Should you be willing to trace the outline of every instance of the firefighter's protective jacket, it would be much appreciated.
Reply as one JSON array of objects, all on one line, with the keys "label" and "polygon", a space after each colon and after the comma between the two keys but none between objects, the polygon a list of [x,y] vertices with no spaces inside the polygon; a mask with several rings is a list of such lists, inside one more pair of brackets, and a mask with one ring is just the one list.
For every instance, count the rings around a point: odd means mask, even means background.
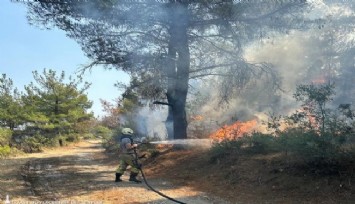
[{"label": "firefighter's protective jacket", "polygon": [[129,149],[127,148],[127,144],[129,144],[133,145],[133,139],[131,135],[128,135],[122,134],[120,138],[120,153],[123,154],[134,154],[134,150],[133,149]]}]

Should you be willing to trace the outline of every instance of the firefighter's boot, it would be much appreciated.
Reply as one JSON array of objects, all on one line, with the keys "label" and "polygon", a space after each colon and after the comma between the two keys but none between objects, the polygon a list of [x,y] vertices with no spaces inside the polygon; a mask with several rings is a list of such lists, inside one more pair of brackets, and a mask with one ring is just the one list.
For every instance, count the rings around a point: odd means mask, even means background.
[{"label": "firefighter's boot", "polygon": [[116,173],[115,183],[116,182],[121,182],[122,181],[120,177],[123,175],[120,173]]},{"label": "firefighter's boot", "polygon": [[141,183],[143,181],[137,180],[136,176],[137,178],[138,173],[131,173],[130,176],[129,181],[137,183]]}]

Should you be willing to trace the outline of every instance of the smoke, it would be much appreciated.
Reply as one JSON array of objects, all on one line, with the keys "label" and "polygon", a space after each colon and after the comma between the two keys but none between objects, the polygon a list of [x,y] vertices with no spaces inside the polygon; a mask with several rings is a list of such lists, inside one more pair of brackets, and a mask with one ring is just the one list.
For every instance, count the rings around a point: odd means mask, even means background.
[{"label": "smoke", "polygon": [[244,55],[245,59],[251,63],[259,63],[264,62],[271,63],[281,79],[281,89],[277,94],[273,93],[264,93],[265,89],[258,84],[254,84],[248,87],[238,95],[229,100],[228,104],[220,104],[219,90],[217,86],[209,86],[205,84],[204,89],[200,89],[201,92],[208,90],[210,98],[208,102],[202,105],[198,112],[202,115],[217,121],[216,122],[217,126],[223,124],[227,124],[237,120],[244,121],[264,117],[263,114],[275,113],[280,114],[287,114],[300,105],[292,98],[297,85],[305,83],[309,83],[321,76],[322,66],[324,63],[320,55],[321,51],[321,46],[312,38],[307,33],[295,31],[288,35],[276,37],[268,42],[256,42],[247,48]]},{"label": "smoke", "polygon": [[[323,1],[313,1],[314,6],[312,11],[306,15],[311,19],[318,19],[323,18],[327,21],[323,22],[311,29],[306,31],[291,31],[286,34],[281,33],[271,38],[260,39],[247,47],[244,51],[244,58],[251,63],[259,63],[266,62],[272,64],[274,69],[281,81],[281,91],[265,93],[257,84],[252,84],[239,94],[231,98],[228,104],[220,104],[218,84],[223,78],[214,79],[213,83],[204,83],[203,81],[196,87],[201,94],[197,96],[190,95],[190,100],[193,101],[199,97],[204,96],[203,101],[200,106],[196,106],[194,114],[201,115],[204,119],[200,121],[194,121],[190,122],[189,127],[192,132],[204,125],[208,127],[209,131],[215,130],[223,125],[233,123],[237,120],[244,121],[255,119],[262,121],[266,121],[269,115],[287,115],[301,107],[292,96],[299,84],[322,83],[330,82],[334,83],[337,88],[334,102],[350,103],[354,103],[354,91],[351,84],[355,81],[355,52],[354,21],[353,21],[355,14],[354,7],[350,7],[344,4],[337,4],[336,2],[326,3]],[[340,1],[337,3],[344,3]]]},{"label": "smoke", "polygon": [[281,80],[281,87],[282,91],[280,92],[277,109],[273,109],[272,111],[280,114],[287,114],[299,105],[293,98],[293,94],[298,84],[309,83],[313,80],[319,77],[319,71],[320,67],[317,67],[321,61],[319,61],[319,53],[321,52],[320,48],[314,40],[305,32],[294,31],[290,34],[283,36],[276,37],[269,42],[263,43],[257,43],[247,48],[245,52],[245,57],[248,61],[255,62],[264,62],[271,63],[277,71]]},{"label": "smoke", "polygon": [[168,112],[167,108],[152,108],[148,102],[146,105],[135,110],[132,118],[134,122],[136,131],[138,135],[150,138],[158,139],[159,140],[163,140],[167,139],[167,131],[165,125],[165,121],[167,117],[168,113]]},{"label": "smoke", "polygon": [[[232,123],[238,120],[243,121],[254,119],[265,120],[268,114],[287,115],[300,106],[292,97],[297,85],[332,79],[340,78],[343,68],[348,70],[348,76],[343,74],[343,81],[348,81],[350,76],[354,76],[354,55],[350,54],[354,52],[354,7],[349,7],[354,3],[338,0],[328,1],[312,0],[313,9],[308,13],[303,14],[311,20],[322,19],[314,28],[307,31],[291,31],[287,33],[274,33],[271,38],[261,38],[244,49],[243,57],[250,63],[261,63],[266,62],[272,64],[274,69],[281,81],[280,90],[274,91],[265,86],[261,79],[245,87],[239,94],[235,95],[226,103],[221,103],[219,86],[222,82],[223,78],[210,77],[191,85],[194,90],[189,94],[188,107],[189,132],[190,136],[196,136],[196,132],[210,132],[226,124]],[[138,133],[149,137],[157,137],[163,139],[167,137],[166,126],[165,122],[168,112],[167,108],[153,109],[148,105],[135,111],[133,119],[137,124],[136,128]],[[158,3],[155,7],[145,7],[139,8],[137,13],[122,12],[121,16],[134,22],[145,31],[152,34],[161,29],[163,35],[167,35],[166,30],[145,20],[153,18],[149,15],[155,13],[154,18],[159,19],[167,19],[169,12]],[[120,45],[121,41],[126,51],[143,54],[148,51],[152,51],[163,55],[165,51],[158,46],[153,44],[150,35],[142,36],[136,33],[124,35],[112,41]],[[209,57],[191,60],[192,65],[200,64],[208,66],[212,61],[222,60],[224,53],[210,52],[207,45],[200,50],[194,50],[195,54],[205,53]],[[200,115],[204,118],[198,121],[193,119],[195,115]],[[113,31],[126,30],[122,27],[112,27]],[[339,92],[343,89],[343,96],[350,88],[340,88]],[[352,87],[350,83],[343,82],[343,87]],[[210,59],[210,56],[215,56],[215,59]]]}]

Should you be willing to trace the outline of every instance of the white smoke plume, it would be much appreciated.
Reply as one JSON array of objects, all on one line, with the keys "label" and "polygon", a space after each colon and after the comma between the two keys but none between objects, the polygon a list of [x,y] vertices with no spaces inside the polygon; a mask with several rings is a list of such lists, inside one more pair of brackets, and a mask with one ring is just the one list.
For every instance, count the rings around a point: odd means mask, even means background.
[{"label": "white smoke plume", "polygon": [[133,119],[135,123],[136,127],[135,126],[137,133],[141,136],[143,136],[148,138],[160,140],[164,140],[167,139],[167,131],[165,125],[165,121],[167,117],[168,113],[168,111],[166,107],[153,108],[148,104],[146,104],[146,105],[136,110],[136,112],[134,115]]},{"label": "white smoke plume", "polygon": [[[206,91],[210,97],[200,107],[196,112],[210,121],[202,121],[206,124],[212,121],[220,127],[225,124],[231,123],[236,120],[244,121],[252,119],[253,117],[262,120],[267,120],[267,114],[287,115],[300,107],[300,104],[292,97],[298,84],[323,83],[328,80],[338,86],[337,93],[338,97],[347,90],[339,87],[343,84],[349,84],[342,81],[354,81],[354,74],[343,74],[347,70],[355,70],[354,39],[353,32],[348,32],[353,30],[353,24],[347,24],[347,18],[343,21],[340,17],[343,16],[348,17],[350,15],[355,16],[353,10],[337,5],[330,6],[323,3],[318,5],[311,14],[314,18],[332,14],[334,18],[326,24],[307,31],[292,31],[287,34],[280,34],[272,38],[261,39],[245,49],[244,57],[248,62],[255,63],[259,63],[264,62],[271,63],[281,79],[281,91],[275,95],[274,106],[271,104],[263,104],[263,98],[254,100],[249,100],[246,102],[243,98],[253,99],[252,92],[256,87],[247,87],[244,93],[231,99],[226,107],[222,109],[218,99],[218,90],[216,84],[206,83],[202,85],[205,88],[199,90],[202,92]],[[346,100],[342,98],[336,101],[354,102],[350,99]],[[189,128],[193,130],[195,124],[191,124]],[[340,59],[342,55],[349,57]],[[339,76],[341,79],[342,83],[339,83]],[[343,94],[345,96],[350,94]]]},{"label": "white smoke plume", "polygon": [[[297,85],[310,83],[339,77],[342,68],[348,69],[350,74],[354,67],[354,54],[350,55],[352,49],[354,53],[355,32],[354,27],[354,7],[350,7],[342,1],[332,1],[312,0],[313,8],[307,15],[311,19],[325,19],[326,23],[322,23],[307,31],[291,31],[287,33],[273,33],[272,37],[262,38],[245,48],[243,57],[249,62],[254,63],[268,62],[273,65],[281,80],[281,89],[275,93],[270,94],[264,91],[259,87],[251,85],[247,86],[241,94],[230,99],[228,104],[220,104],[218,85],[222,79],[211,78],[191,84],[193,88],[189,95],[188,107],[189,137],[197,137],[196,131],[207,133],[217,129],[226,124],[232,123],[238,120],[243,121],[254,119],[267,120],[267,115],[271,114],[282,115],[288,115],[300,106],[293,97]],[[153,137],[166,138],[165,122],[167,115],[167,109],[154,110],[146,107],[139,110],[135,120],[139,123],[138,128],[141,133]],[[340,61],[340,52],[347,52],[349,56],[346,63]],[[203,119],[195,120],[196,116],[201,116]]]}]

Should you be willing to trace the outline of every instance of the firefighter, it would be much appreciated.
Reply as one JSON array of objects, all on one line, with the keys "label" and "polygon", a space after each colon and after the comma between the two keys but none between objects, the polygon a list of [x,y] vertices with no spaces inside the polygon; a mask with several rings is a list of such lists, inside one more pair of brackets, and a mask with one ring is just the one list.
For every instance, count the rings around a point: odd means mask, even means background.
[{"label": "firefighter", "polygon": [[130,176],[129,181],[137,183],[141,183],[141,181],[136,178],[140,170],[138,169],[140,169],[136,155],[135,151],[138,145],[134,143],[133,139],[134,135],[134,131],[132,129],[128,128],[123,128],[121,132],[120,143],[120,151],[119,162],[119,166],[116,171],[116,177],[115,182],[120,182],[122,181],[120,177],[123,175],[129,165],[131,167],[130,172]]}]

